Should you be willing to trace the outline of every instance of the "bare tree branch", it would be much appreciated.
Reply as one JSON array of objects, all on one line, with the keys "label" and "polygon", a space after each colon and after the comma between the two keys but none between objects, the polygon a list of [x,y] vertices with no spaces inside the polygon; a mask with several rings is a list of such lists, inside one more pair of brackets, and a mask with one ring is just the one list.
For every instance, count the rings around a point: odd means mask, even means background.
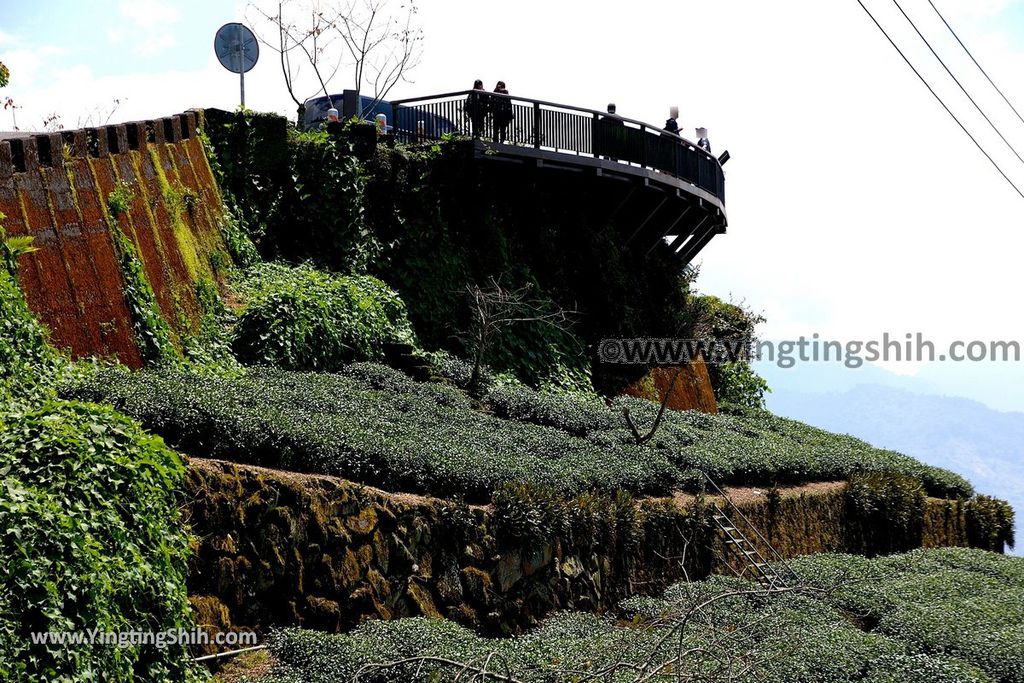
[{"label": "bare tree branch", "polygon": [[675,384],[683,369],[681,365],[680,367],[676,369],[661,401],[660,407],[655,420],[649,432],[645,435],[641,435],[637,427],[633,421],[628,407],[623,406],[622,411],[625,420],[635,440],[637,445],[642,445],[651,439],[657,431],[662,421]]},{"label": "bare tree branch", "polygon": [[372,88],[372,101],[361,114],[370,110],[385,97],[397,83],[407,79],[408,73],[418,65],[422,56],[423,31],[416,22],[417,9],[415,0],[405,0],[395,15],[388,12],[389,0],[349,0],[347,7],[333,27],[341,37],[353,66],[353,84],[356,91],[362,93],[367,88]]},{"label": "bare tree branch", "polygon": [[534,298],[532,294],[532,286],[528,284],[517,288],[511,288],[504,285],[499,277],[490,277],[486,286],[470,285],[466,289],[470,302],[472,319],[468,342],[473,358],[473,371],[468,389],[471,395],[479,397],[483,366],[486,355],[495,337],[505,328],[524,323],[541,323],[567,332],[577,311],[554,306],[549,300]]}]

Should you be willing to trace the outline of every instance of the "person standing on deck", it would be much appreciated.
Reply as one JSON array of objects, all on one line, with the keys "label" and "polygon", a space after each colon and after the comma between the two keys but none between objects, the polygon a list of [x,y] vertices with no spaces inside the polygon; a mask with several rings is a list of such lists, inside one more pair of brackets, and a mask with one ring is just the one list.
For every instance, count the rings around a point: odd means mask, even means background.
[{"label": "person standing on deck", "polygon": [[607,115],[601,117],[597,122],[596,134],[597,146],[602,157],[616,162],[621,156],[625,146],[625,137],[626,133],[624,121],[616,113],[617,109],[615,103],[608,103],[607,108]]},{"label": "person standing on deck", "polygon": [[[493,98],[494,124],[494,142],[504,143],[507,136],[507,130],[514,118],[513,106],[511,100],[506,97]],[[503,95],[509,95],[504,81],[498,81],[495,88],[494,92]]]},{"label": "person standing on deck", "polygon": [[672,106],[670,109],[670,117],[667,119],[663,130],[676,135],[680,135],[680,128],[677,120],[679,111],[677,106]]},{"label": "person standing on deck", "polygon": [[473,90],[467,97],[465,105],[465,111],[470,120],[472,136],[477,139],[483,134],[488,113],[490,108],[489,103],[490,96],[484,89],[482,80],[478,79],[474,81]]},{"label": "person standing on deck", "polygon": [[708,136],[708,132],[706,128],[697,128],[696,131],[698,139],[698,147],[711,154],[711,148]]}]

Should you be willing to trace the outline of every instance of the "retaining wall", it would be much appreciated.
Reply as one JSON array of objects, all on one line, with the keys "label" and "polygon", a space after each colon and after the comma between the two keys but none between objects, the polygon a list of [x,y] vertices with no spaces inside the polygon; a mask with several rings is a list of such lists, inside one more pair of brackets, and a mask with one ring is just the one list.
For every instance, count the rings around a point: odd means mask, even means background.
[{"label": "retaining wall", "polygon": [[[515,632],[531,626],[551,611],[562,609],[605,611],[630,594],[656,594],[683,577],[703,578],[713,571],[728,573],[729,556],[719,536],[700,531],[696,500],[687,496],[615,506],[589,495],[561,503],[564,525],[529,535],[544,505],[502,513],[493,506],[466,506],[421,496],[392,494],[331,477],[290,473],[217,461],[192,459],[186,485],[190,523],[197,539],[189,577],[189,591],[199,624],[211,629],[252,629],[263,632],[274,626],[297,625],[329,631],[346,630],[366,619],[440,615],[491,634]],[[821,552],[871,551],[848,547],[845,483],[834,482],[783,491],[776,498],[765,491],[742,490],[734,500],[785,557]],[[920,545],[968,545],[964,516],[959,503],[928,499]]]},{"label": "retaining wall", "polygon": [[199,317],[195,288],[196,280],[214,277],[213,254],[226,254],[218,225],[224,205],[197,132],[202,113],[189,112],[161,119],[0,140],[0,210],[5,216],[2,222],[8,236],[30,235],[39,250],[22,258],[19,277],[29,306],[50,331],[52,343],[78,357],[97,356],[114,357],[135,368],[141,363],[110,231],[107,199],[119,184],[125,184],[133,196],[128,212],[120,220],[121,229],[136,246],[164,317],[178,334],[196,325]]}]

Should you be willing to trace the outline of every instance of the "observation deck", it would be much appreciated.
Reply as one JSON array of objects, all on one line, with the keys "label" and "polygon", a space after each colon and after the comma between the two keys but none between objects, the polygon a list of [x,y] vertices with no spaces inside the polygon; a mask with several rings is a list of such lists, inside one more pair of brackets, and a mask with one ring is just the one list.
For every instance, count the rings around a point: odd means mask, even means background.
[{"label": "observation deck", "polygon": [[628,244],[637,243],[649,252],[657,248],[669,249],[685,266],[716,236],[727,231],[722,161],[695,143],[651,124],[586,108],[475,90],[391,101],[388,122],[396,139],[404,143],[426,142],[461,136],[474,138],[476,159],[489,164],[517,164],[544,172],[584,174],[595,179],[588,191],[603,216],[621,225]]}]

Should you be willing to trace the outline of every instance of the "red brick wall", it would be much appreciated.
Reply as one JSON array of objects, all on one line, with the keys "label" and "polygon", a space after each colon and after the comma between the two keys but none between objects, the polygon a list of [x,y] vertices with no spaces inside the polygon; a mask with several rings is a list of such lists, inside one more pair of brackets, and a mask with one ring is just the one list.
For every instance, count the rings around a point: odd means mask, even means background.
[{"label": "red brick wall", "polygon": [[[128,213],[120,219],[121,228],[137,248],[164,317],[179,334],[199,321],[195,290],[196,280],[212,276],[209,255],[225,248],[217,225],[223,203],[197,133],[198,113],[190,112],[164,119],[26,137],[0,141],[0,209],[8,236],[31,235],[38,250],[21,260],[21,281],[29,305],[50,331],[52,343],[78,357],[97,356],[114,357],[131,366],[139,366],[140,359],[122,289],[122,282],[107,221],[107,196],[121,182],[129,184],[134,196]],[[182,202],[168,202],[167,187],[180,197],[191,194],[193,211],[182,209]],[[167,185],[162,186],[153,160],[159,163]]]}]

